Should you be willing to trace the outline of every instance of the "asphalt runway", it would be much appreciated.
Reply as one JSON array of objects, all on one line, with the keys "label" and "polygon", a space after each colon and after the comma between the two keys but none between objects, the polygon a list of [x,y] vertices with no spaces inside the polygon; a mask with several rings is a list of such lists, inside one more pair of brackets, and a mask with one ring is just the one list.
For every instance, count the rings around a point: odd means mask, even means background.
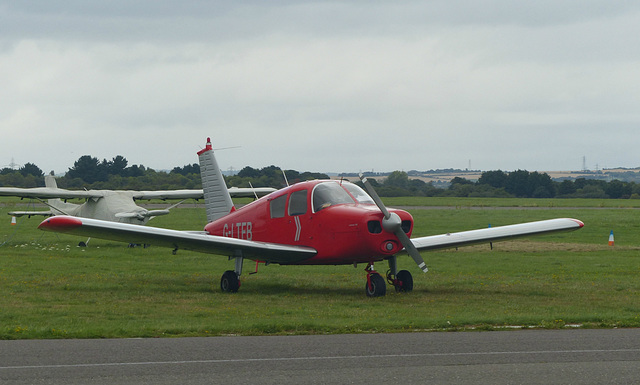
[{"label": "asphalt runway", "polygon": [[578,330],[522,330],[491,332],[453,332],[304,336],[236,337],[84,340],[32,340],[0,341],[0,384],[374,384],[388,383],[411,384],[626,384],[640,383],[640,329]]}]

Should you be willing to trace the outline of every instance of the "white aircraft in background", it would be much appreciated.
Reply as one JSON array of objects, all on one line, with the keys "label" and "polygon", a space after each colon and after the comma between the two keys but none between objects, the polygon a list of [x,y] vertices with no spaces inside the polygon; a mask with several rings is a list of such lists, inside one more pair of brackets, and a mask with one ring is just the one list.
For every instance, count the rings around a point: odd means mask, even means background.
[{"label": "white aircraft in background", "polygon": [[[192,189],[178,190],[140,191],[116,190],[70,190],[58,188],[54,176],[48,174],[45,178],[45,187],[29,188],[0,187],[0,196],[11,196],[36,199],[48,206],[51,210],[45,211],[14,211],[7,214],[14,216],[28,216],[39,215],[48,216],[63,215],[125,223],[143,225],[156,216],[169,214],[169,210],[182,202],[160,210],[150,210],[136,205],[135,200],[168,199],[182,200],[189,199],[202,199],[204,195],[203,190]],[[233,187],[228,189],[230,197],[261,197],[276,190],[272,188],[237,188]],[[67,199],[86,199],[85,203],[80,204],[66,203]]]}]

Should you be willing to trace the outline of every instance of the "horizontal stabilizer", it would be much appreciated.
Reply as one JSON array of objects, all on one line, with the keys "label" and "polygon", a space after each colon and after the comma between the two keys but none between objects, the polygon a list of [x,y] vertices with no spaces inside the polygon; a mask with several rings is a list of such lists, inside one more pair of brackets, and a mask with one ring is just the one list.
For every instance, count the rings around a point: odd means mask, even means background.
[{"label": "horizontal stabilizer", "polygon": [[163,210],[155,210],[147,211],[149,212],[145,215],[148,217],[153,217],[158,216],[167,215],[171,212],[167,209]]},{"label": "horizontal stabilizer", "polygon": [[19,217],[26,216],[39,216],[37,215],[44,216],[51,216],[54,214],[50,211],[11,211],[13,212],[8,212],[8,215]]}]

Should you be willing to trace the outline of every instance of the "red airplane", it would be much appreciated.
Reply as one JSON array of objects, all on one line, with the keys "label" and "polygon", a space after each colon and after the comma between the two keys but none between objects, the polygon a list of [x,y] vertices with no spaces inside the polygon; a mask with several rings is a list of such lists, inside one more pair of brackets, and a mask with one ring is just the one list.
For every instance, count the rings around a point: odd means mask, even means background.
[{"label": "red airplane", "polygon": [[386,294],[386,281],[374,268],[374,263],[387,259],[389,267],[386,279],[397,291],[408,292],[413,289],[413,279],[409,270],[397,270],[397,255],[409,254],[423,271],[428,272],[420,251],[458,247],[472,244],[492,242],[530,235],[576,230],[585,225],[577,219],[561,218],[410,239],[413,228],[413,218],[408,212],[396,209],[387,209],[367,179],[361,176],[366,190],[346,181],[318,180],[298,183],[272,193],[235,210],[209,140],[205,148],[199,153],[208,223],[202,232],[181,231],[68,216],[57,216],[44,220],[38,227],[43,230],[135,243],[149,244],[173,248],[174,255],[180,249],[227,256],[235,261],[235,269],[226,271],[221,278],[220,286],[223,292],[238,292],[244,259],[286,265],[351,265],[366,264],[367,279],[365,287],[367,296],[382,296]]}]

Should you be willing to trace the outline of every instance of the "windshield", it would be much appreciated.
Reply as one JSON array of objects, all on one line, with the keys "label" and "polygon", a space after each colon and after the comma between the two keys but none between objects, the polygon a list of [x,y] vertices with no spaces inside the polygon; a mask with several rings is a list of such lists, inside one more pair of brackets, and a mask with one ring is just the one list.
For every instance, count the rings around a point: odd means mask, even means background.
[{"label": "windshield", "polygon": [[359,203],[364,204],[375,204],[372,198],[361,188],[357,185],[352,183],[344,182],[343,181],[342,185],[346,190],[354,196]]},{"label": "windshield", "polygon": [[313,191],[313,207],[314,213],[332,205],[341,204],[352,204],[356,202],[353,199],[338,183],[332,182],[327,182],[316,185]]}]

